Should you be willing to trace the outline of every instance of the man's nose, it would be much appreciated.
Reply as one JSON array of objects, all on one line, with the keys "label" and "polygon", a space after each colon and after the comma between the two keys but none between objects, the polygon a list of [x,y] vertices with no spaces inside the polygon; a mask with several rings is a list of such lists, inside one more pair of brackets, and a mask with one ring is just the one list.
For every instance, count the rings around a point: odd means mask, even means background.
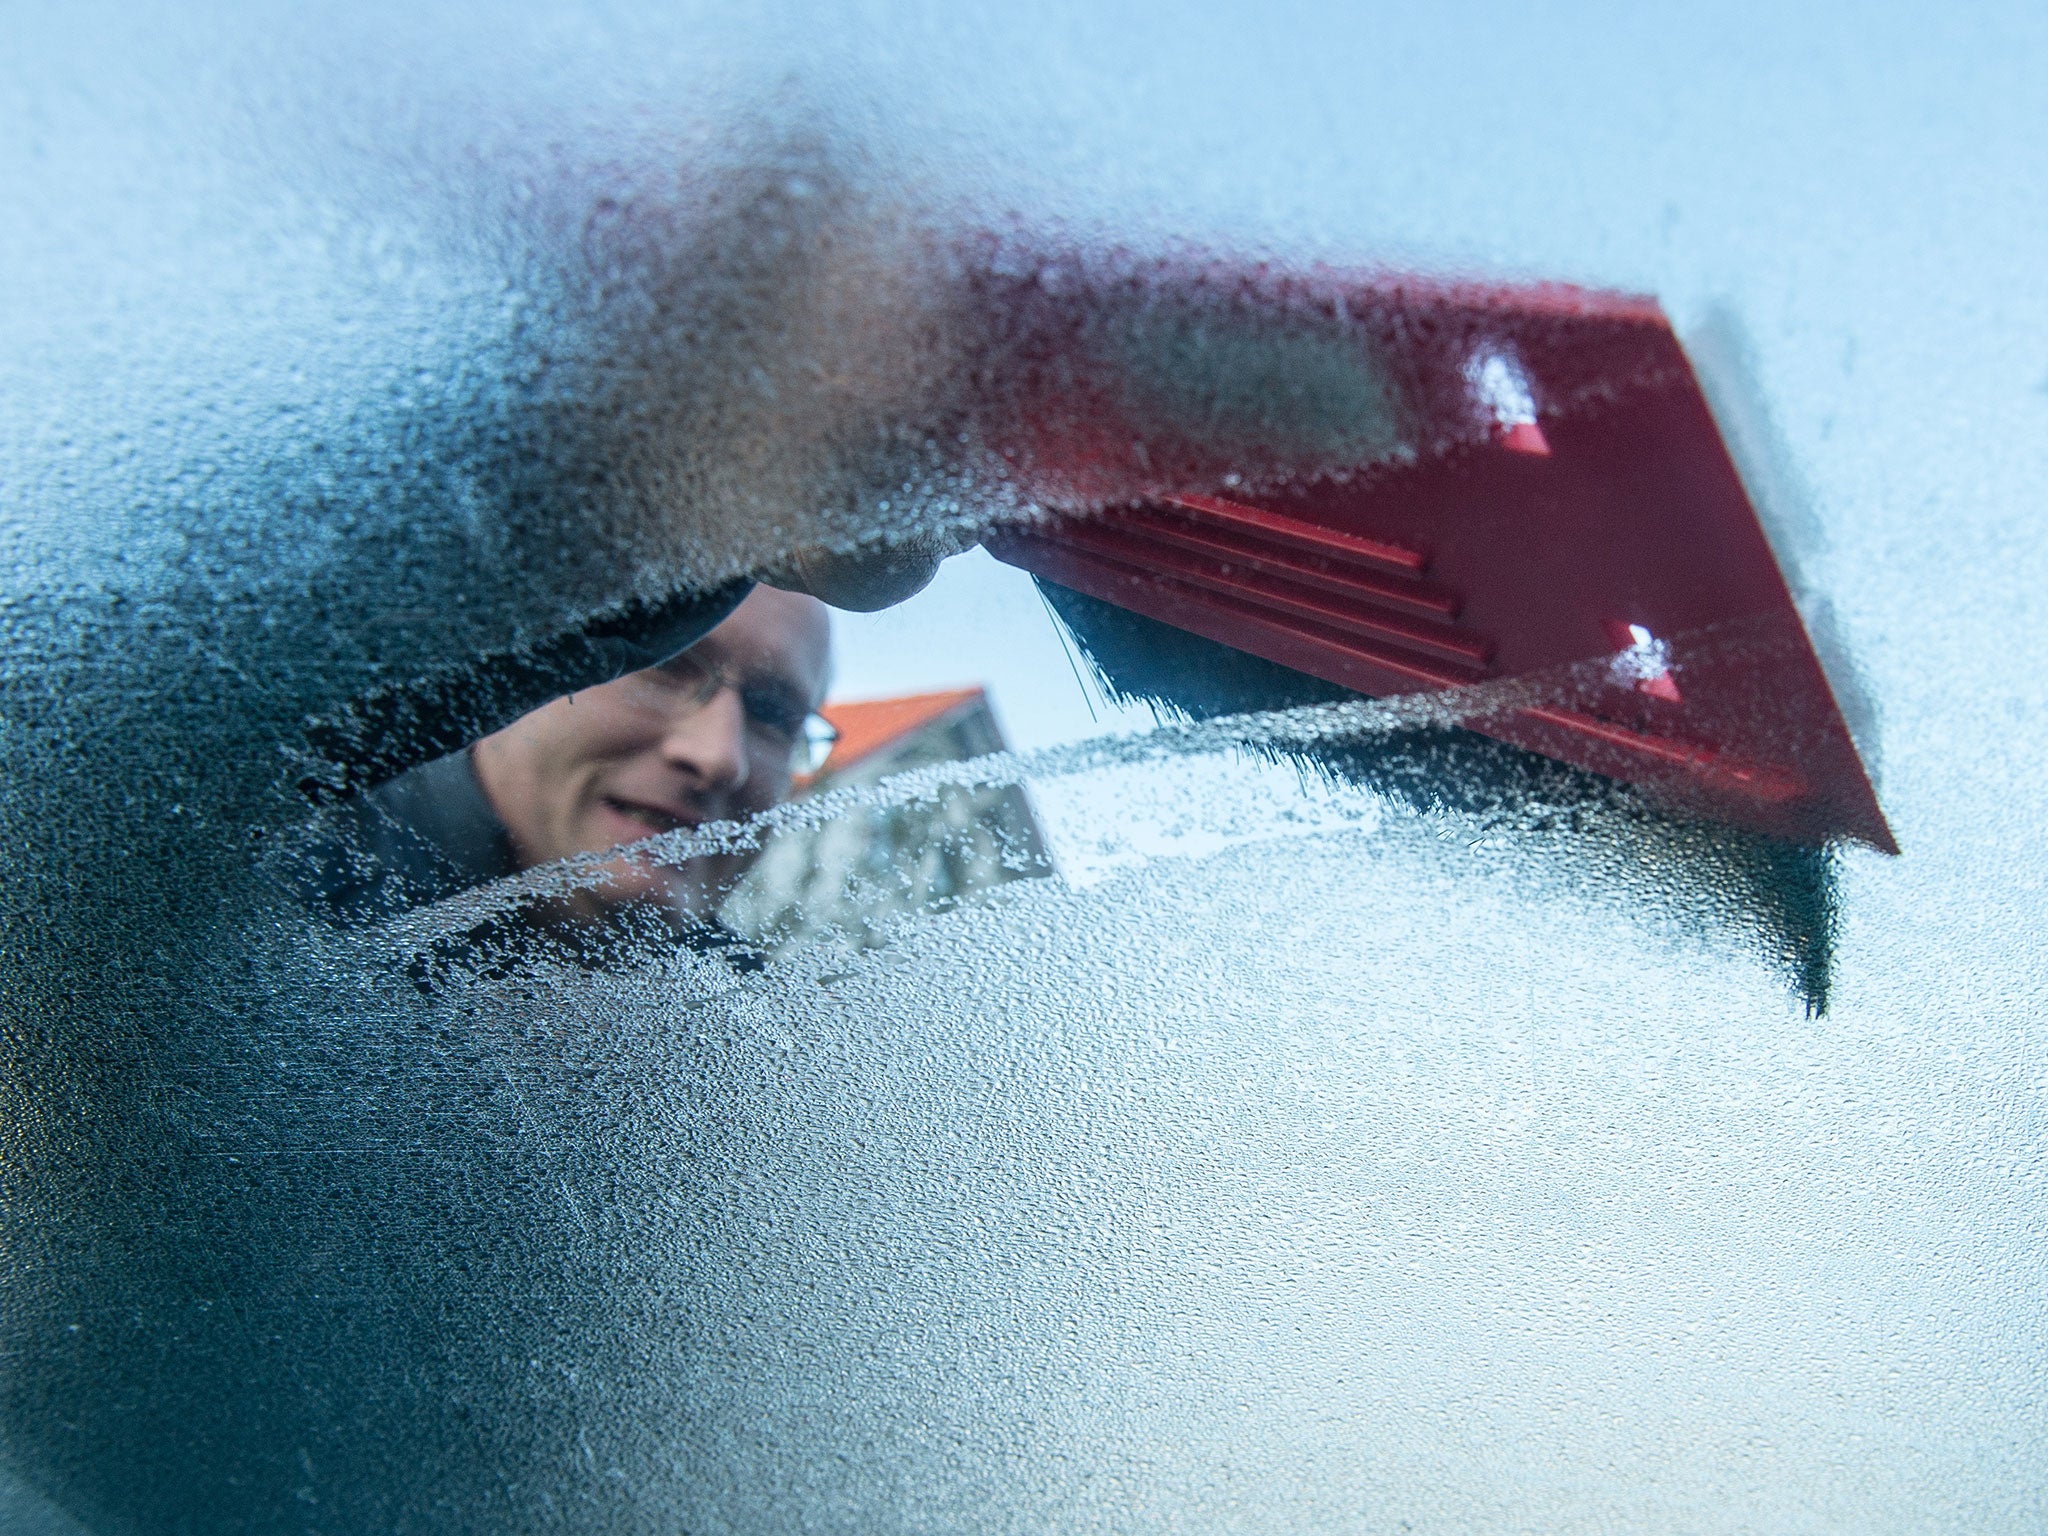
[{"label": "man's nose", "polygon": [[710,699],[671,722],[659,745],[665,761],[691,775],[699,791],[732,793],[742,787],[749,776],[745,711],[737,692],[729,687],[721,687]]}]

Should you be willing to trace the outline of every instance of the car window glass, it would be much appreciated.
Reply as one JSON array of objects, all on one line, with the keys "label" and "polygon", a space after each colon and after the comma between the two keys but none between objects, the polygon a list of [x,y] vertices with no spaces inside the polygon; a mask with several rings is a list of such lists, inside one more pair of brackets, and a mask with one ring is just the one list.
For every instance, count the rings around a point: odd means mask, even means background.
[{"label": "car window glass", "polygon": [[[2042,419],[2040,20],[2025,10],[1482,9],[1368,17],[1323,7],[622,9],[454,5],[251,18],[233,6],[18,13],[0,24],[0,744],[0,1064],[0,1519],[30,1530],[1609,1529],[2011,1530],[2040,1526],[2042,1036],[2038,904]],[[1517,630],[1477,620],[1619,565],[1614,546],[1525,536],[1538,470],[1635,400],[1695,400],[1782,586],[1773,626],[1620,627],[1569,665],[1496,669]],[[690,732],[745,703],[723,685],[663,704],[663,737],[605,736],[518,820],[476,743],[697,643],[778,582],[887,611],[841,615],[823,714],[838,743],[757,804]],[[1503,582],[1445,596],[1455,542],[1386,527],[1298,560],[1255,530],[1253,577],[1372,596],[1367,653],[1431,684],[1360,691],[1086,591],[1144,533],[1148,577],[1312,493],[1362,505],[1449,463],[1492,498],[1438,508]],[[1805,718],[1774,679],[1791,653],[1830,706],[1801,752],[1848,752],[1875,792],[1845,832],[1720,811],[1777,794],[1776,763],[1730,755],[1706,801],[1604,771],[1708,675],[1734,680],[1722,726]],[[460,866],[386,881],[349,819],[434,786]],[[1681,593],[1733,557],[1651,479],[1615,515]],[[599,823],[650,833],[637,855],[575,843]]]}]

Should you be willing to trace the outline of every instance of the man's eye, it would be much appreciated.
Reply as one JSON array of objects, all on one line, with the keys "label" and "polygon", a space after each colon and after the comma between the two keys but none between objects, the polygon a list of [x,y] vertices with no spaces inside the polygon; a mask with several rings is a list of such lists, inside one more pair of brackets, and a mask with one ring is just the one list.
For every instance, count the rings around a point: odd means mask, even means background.
[{"label": "man's eye", "polygon": [[743,707],[750,723],[777,736],[792,739],[801,731],[805,710],[795,702],[778,694],[749,689],[742,694]]}]

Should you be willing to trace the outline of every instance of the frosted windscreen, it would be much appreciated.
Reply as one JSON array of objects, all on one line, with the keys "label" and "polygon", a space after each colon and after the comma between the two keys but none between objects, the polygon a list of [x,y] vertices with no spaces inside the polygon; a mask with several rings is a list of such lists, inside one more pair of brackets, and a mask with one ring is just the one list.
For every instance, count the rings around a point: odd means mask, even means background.
[{"label": "frosted windscreen", "polygon": [[[2028,12],[1518,9],[1371,17],[1340,7],[613,9],[609,7],[48,10],[0,21],[0,902],[0,1525],[32,1531],[2037,1530],[2048,1513],[2041,892],[2043,682],[2032,641],[2048,563],[2030,511],[2044,477],[2042,20]],[[1158,476],[1317,472],[1428,447],[1353,323],[1290,310],[1276,274],[1343,268],[1551,280],[1651,294],[1755,409],[1736,449],[1842,691],[1902,852],[1792,850],[1473,747],[1455,706],[1298,698],[1192,720],[1102,691],[1068,610],[973,552],[897,614],[838,623],[841,685],[889,695],[988,681],[1014,750],[920,763],[663,845],[754,866],[718,913],[731,949],[632,924],[565,946],[533,918],[609,878],[586,860],[340,921],[305,896],[325,816],[721,612],[751,575],[880,602],[1001,519],[1144,494]],[[779,848],[980,798],[1037,818],[974,857],[1010,876],[971,893],[885,861],[842,883],[830,922],[760,892]],[[1099,418],[1045,412],[1057,323],[1144,439],[1053,462]],[[1212,257],[1251,277],[1228,293],[1178,282]]]}]

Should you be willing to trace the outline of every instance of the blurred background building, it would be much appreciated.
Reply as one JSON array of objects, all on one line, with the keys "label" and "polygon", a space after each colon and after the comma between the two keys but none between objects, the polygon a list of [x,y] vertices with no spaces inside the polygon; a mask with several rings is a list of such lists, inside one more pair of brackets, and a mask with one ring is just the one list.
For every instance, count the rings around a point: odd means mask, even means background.
[{"label": "blurred background building", "polygon": [[[896,919],[911,912],[932,911],[1017,879],[1048,875],[1053,869],[1037,817],[1022,787],[945,784],[907,803],[878,803],[839,815],[823,826],[785,829],[776,836],[720,909],[721,922],[742,938],[773,950],[800,945],[831,929],[857,949],[883,944]],[[966,688],[826,705],[822,712],[840,733],[834,749],[806,790],[811,794],[870,786],[899,773],[1004,751],[1008,748],[983,687]]]}]

